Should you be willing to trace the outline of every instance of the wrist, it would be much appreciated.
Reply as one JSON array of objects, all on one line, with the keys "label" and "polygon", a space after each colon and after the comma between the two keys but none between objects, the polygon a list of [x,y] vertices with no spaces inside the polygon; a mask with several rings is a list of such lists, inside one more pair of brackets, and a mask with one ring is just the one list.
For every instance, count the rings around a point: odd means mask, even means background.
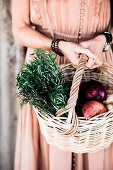
[{"label": "wrist", "polygon": [[51,38],[47,38],[47,40],[42,42],[44,47],[45,47],[45,50],[50,50],[51,49],[51,45],[52,39]]},{"label": "wrist", "polygon": [[106,42],[106,37],[102,34],[100,35],[99,35],[95,38],[99,40],[97,41],[99,41],[103,44],[103,48]]},{"label": "wrist", "polygon": [[106,52],[109,48],[112,42],[112,36],[111,32],[108,31],[106,32],[101,33],[105,36],[106,40],[105,47],[104,45],[103,52]]},{"label": "wrist", "polygon": [[65,41],[60,41],[58,45],[58,49],[63,53],[63,48],[64,48],[66,43],[68,42]]},{"label": "wrist", "polygon": [[60,56],[64,56],[64,54],[62,52],[62,46],[58,44],[60,44],[60,42],[65,42],[65,40],[63,39],[54,39],[51,43],[51,49],[52,51]]}]

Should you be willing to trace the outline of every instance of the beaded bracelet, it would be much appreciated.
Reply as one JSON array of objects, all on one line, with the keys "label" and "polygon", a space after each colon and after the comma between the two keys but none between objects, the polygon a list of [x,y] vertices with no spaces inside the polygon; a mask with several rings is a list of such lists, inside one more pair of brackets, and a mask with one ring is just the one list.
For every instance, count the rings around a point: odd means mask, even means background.
[{"label": "beaded bracelet", "polygon": [[61,41],[66,41],[63,39],[56,39],[52,41],[51,44],[51,49],[52,51],[60,56],[64,56],[63,53],[60,52],[58,48],[58,43]]}]

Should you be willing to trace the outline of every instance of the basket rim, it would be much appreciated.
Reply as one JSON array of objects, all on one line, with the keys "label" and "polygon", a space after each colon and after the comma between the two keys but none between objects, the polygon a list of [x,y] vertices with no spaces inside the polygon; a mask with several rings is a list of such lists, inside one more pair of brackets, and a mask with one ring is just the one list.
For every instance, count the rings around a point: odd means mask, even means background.
[{"label": "basket rim", "polygon": [[[94,124],[99,122],[100,121],[106,120],[110,117],[112,116],[110,115],[113,115],[112,111],[113,113],[113,109],[112,109],[108,111],[98,115],[96,115],[86,120],[84,117],[79,117],[78,115],[78,121],[90,123]],[[57,120],[57,119],[61,121],[65,120],[65,121],[69,118],[67,117],[59,117],[55,116],[52,114],[46,114],[44,115],[37,107],[36,109],[33,105],[33,107],[36,113],[37,112],[38,112],[40,116],[44,119],[45,118],[49,118],[50,116],[53,120]]]}]

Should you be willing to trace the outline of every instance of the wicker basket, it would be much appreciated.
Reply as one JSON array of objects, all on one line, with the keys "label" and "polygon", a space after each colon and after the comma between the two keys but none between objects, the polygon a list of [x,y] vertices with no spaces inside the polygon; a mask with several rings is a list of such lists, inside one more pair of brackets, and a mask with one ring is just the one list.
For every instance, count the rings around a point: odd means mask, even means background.
[{"label": "wicker basket", "polygon": [[[78,93],[79,87],[81,81],[88,81],[91,79],[96,80],[102,83],[106,88],[109,93],[113,93],[113,67],[107,64],[108,63],[103,63],[100,69],[84,70],[84,65],[86,62],[87,58],[86,56],[82,54],[80,58],[80,60],[75,73],[75,71],[71,64],[63,65],[61,66],[61,70],[63,75],[66,80],[67,81],[73,78],[72,85],[70,93],[70,97],[67,105],[64,110],[60,109],[56,114],[58,115],[56,117],[51,114],[52,115],[43,115],[40,111],[35,108],[34,107],[39,122],[42,133],[45,137],[48,144],[52,144],[63,150],[67,150],[76,153],[85,153],[89,152],[91,153],[96,152],[102,149],[106,148],[112,143],[113,139],[113,109],[107,112],[93,117],[87,120],[86,121],[84,117],[77,117],[75,110],[76,102],[78,97]],[[68,112],[68,118],[66,117],[61,117],[61,115],[65,113]]]}]

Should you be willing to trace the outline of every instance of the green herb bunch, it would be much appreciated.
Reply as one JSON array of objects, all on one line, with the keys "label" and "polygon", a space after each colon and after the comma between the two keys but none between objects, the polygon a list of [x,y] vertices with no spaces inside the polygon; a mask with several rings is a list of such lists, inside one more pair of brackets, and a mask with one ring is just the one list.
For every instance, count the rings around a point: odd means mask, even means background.
[{"label": "green herb bunch", "polygon": [[35,49],[33,54],[31,55],[34,55],[34,60],[29,63],[24,64],[17,75],[16,87],[17,86],[19,90],[18,97],[20,97],[21,101],[21,106],[29,102],[30,105],[34,106],[40,110],[44,114],[51,114],[55,115],[56,111],[58,111],[61,107],[62,109],[66,105],[69,93],[69,88],[67,88],[66,84],[62,77],[60,70],[55,61],[55,57],[53,53],[52,52],[49,54],[39,49]]}]

